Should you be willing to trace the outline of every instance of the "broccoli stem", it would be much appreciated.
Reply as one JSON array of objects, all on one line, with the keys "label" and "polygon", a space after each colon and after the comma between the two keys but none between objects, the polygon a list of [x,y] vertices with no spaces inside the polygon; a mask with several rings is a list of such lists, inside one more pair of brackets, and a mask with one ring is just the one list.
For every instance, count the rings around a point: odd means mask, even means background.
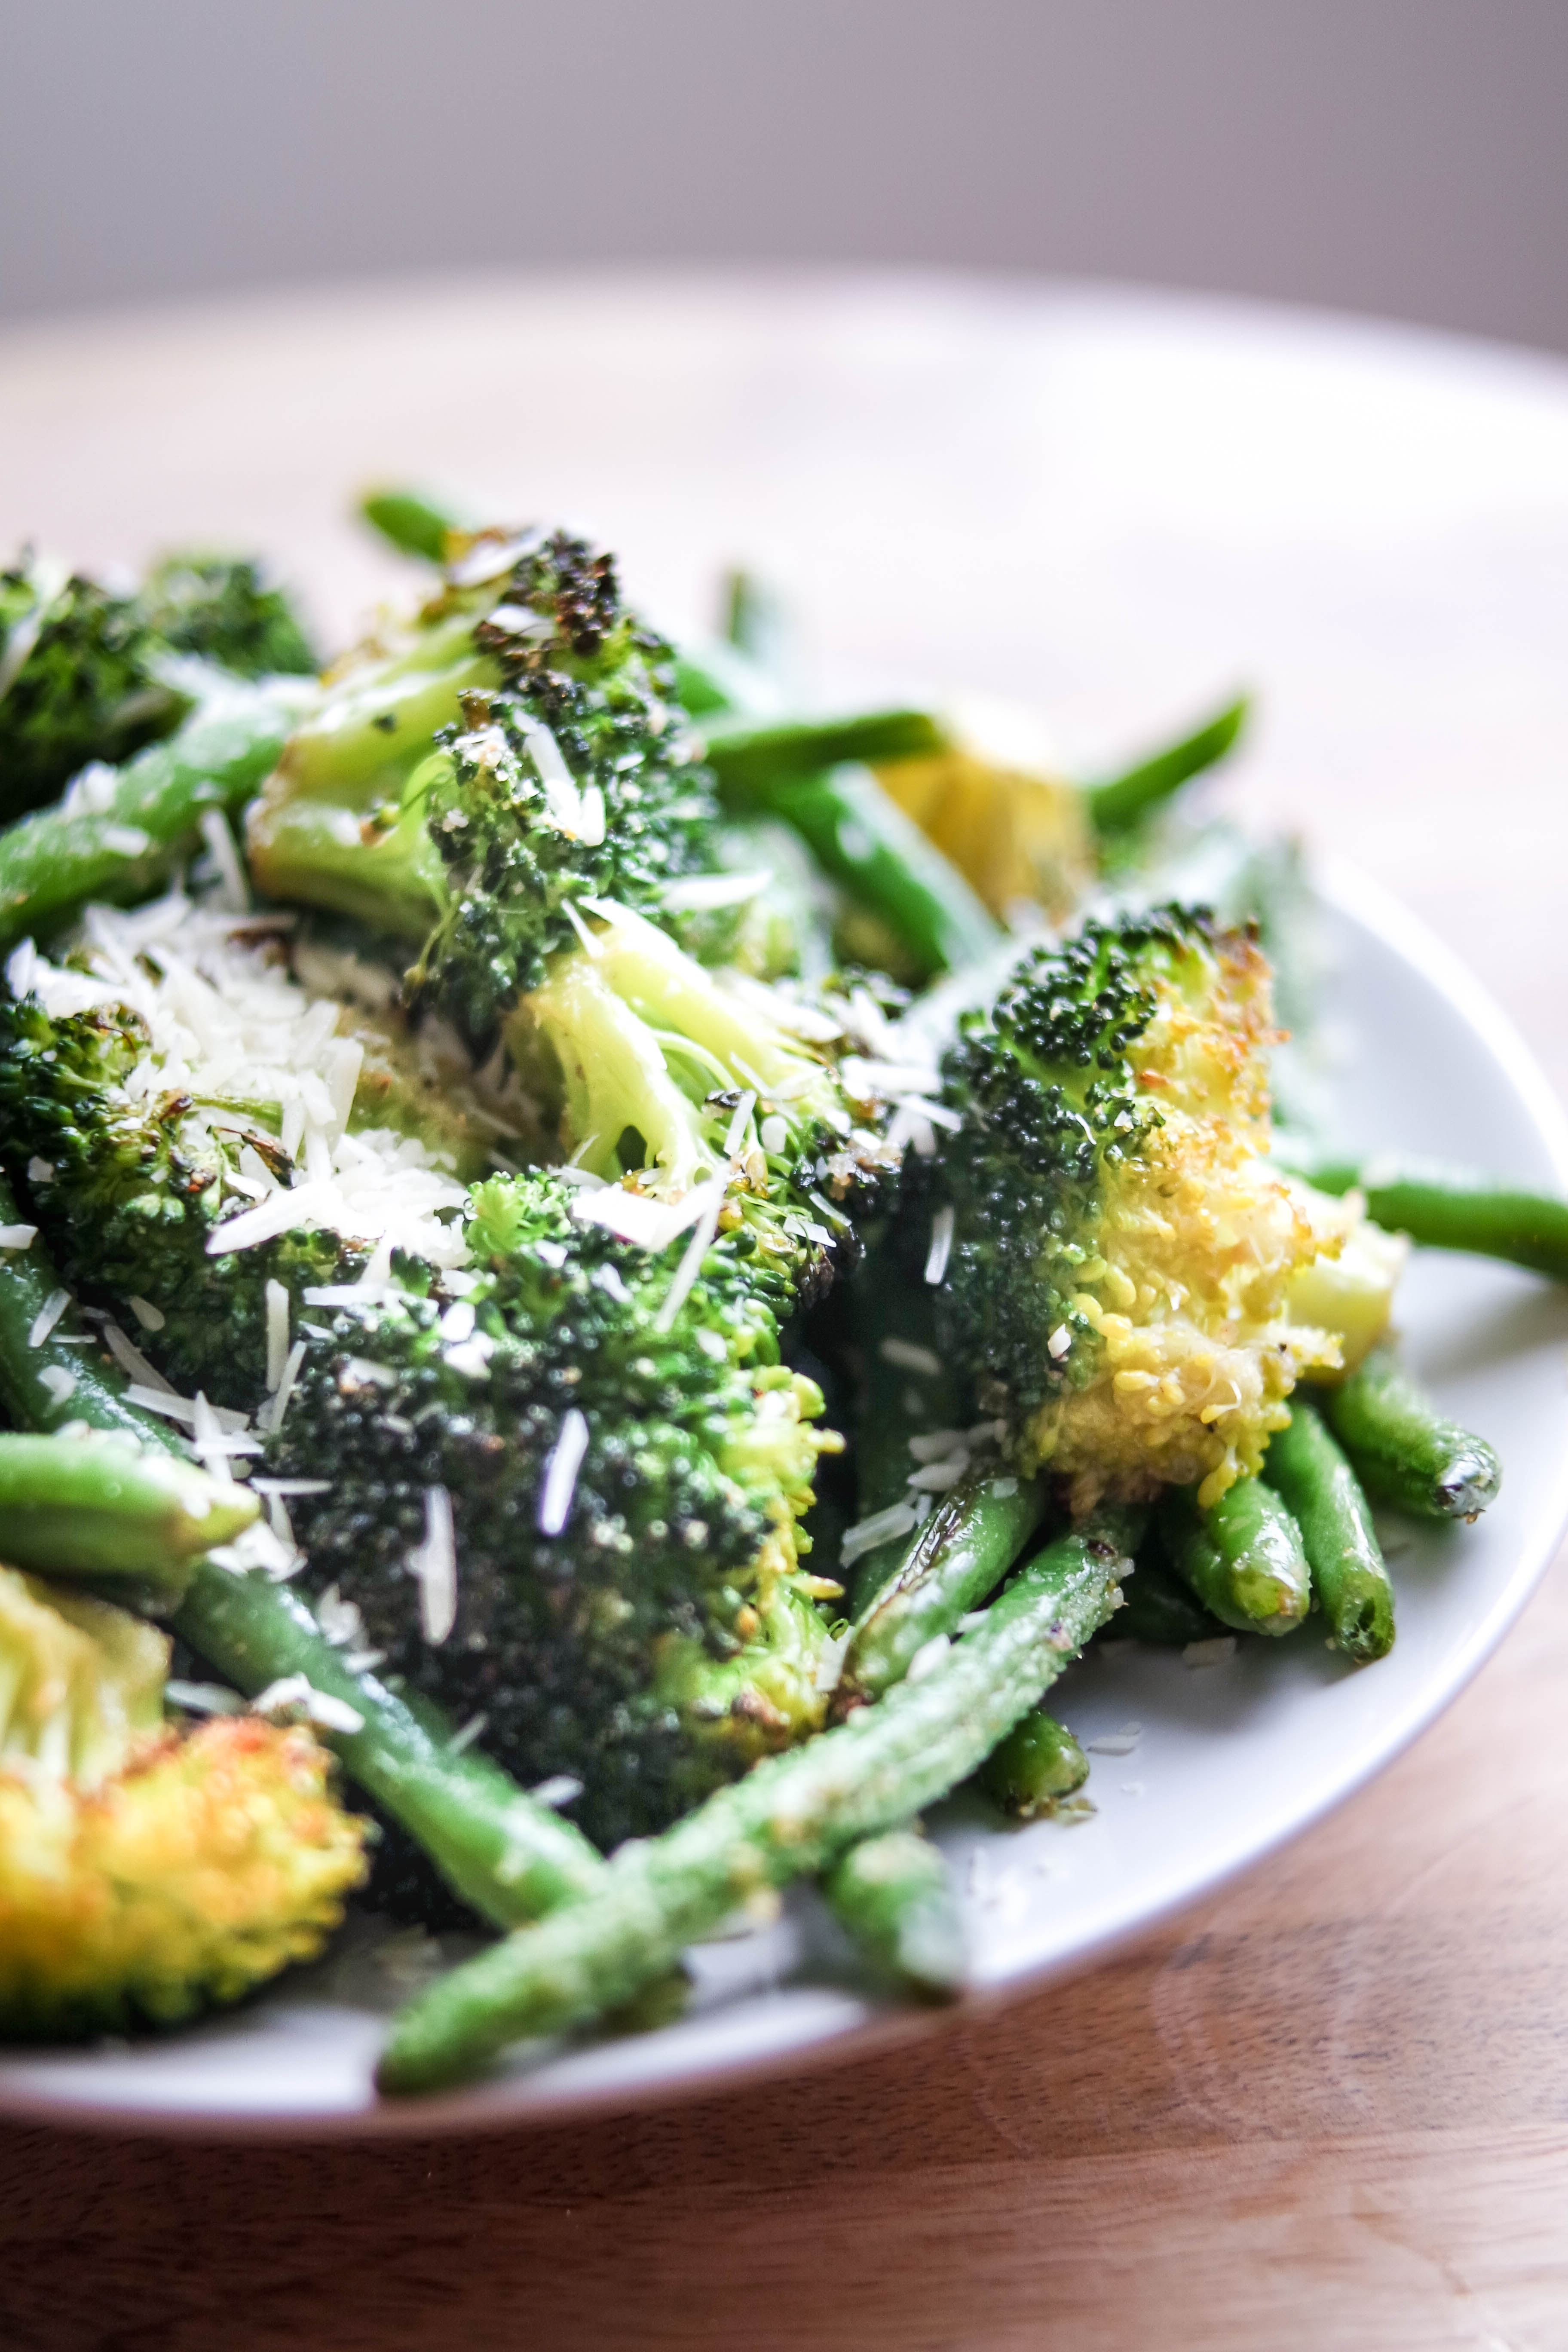
[{"label": "broccoli stem", "polygon": [[1311,1405],[1298,1402],[1292,1408],[1289,1426],[1272,1435],[1262,1475],[1280,1495],[1298,1524],[1317,1596],[1331,1624],[1332,1640],[1342,1652],[1360,1662],[1384,1656],[1394,1639],[1394,1598],[1364,1495],[1349,1462]]},{"label": "broccoli stem", "polygon": [[1060,1799],[1077,1792],[1089,1777],[1089,1762],[1075,1735],[1043,1708],[1027,1713],[992,1753],[978,1775],[982,1788],[1008,1813],[1023,1820],[1051,1811]]},{"label": "broccoli stem", "polygon": [[1160,1528],[1172,1563],[1206,1608],[1226,1624],[1238,1630],[1276,1634],[1290,1632],[1305,1615],[1310,1601],[1310,1580],[1299,1530],[1281,1499],[1258,1478],[1238,1478],[1215,1503],[1202,1511],[1187,1491],[1173,1492],[1161,1506]]},{"label": "broccoli stem", "polygon": [[1128,828],[1173,794],[1187,780],[1225,758],[1236,744],[1250,712],[1250,698],[1245,695],[1232,701],[1192,733],[1112,778],[1082,787],[1088,812],[1096,831],[1104,836]]},{"label": "broccoli stem", "polygon": [[659,1837],[622,1848],[588,1899],[525,1934],[512,1937],[442,1979],[397,2019],[376,2075],[381,2090],[395,2095],[418,2094],[476,2073],[512,2041],[579,2028],[622,2004],[674,1965],[683,1948],[761,1891],[822,1870],[849,1845],[903,1822],[970,1773],[1058,1675],[1116,1604],[1116,1580],[1126,1563],[1117,1534],[1092,1525],[1049,1546],[1015,1578],[979,1629],[961,1642],[935,1673],[789,1753],[763,1762]]},{"label": "broccoli stem", "polygon": [[1477,1171],[1378,1155],[1368,1160],[1339,1160],[1300,1166],[1299,1171],[1319,1190],[1340,1196],[1354,1188],[1364,1193],[1369,1216],[1385,1230],[1403,1233],[1421,1245],[1479,1254],[1524,1266],[1560,1280],[1568,1280],[1568,1200],[1517,1189]]},{"label": "broccoli stem", "polygon": [[0,1438],[0,1541],[7,1564],[51,1575],[90,1578],[101,1583],[130,1579],[153,1600],[175,1602],[185,1589],[190,1561],[216,1545],[228,1542],[258,1517],[258,1499],[245,1488],[219,1483],[191,1465],[176,1463],[163,1450],[153,1453],[37,1434],[2,1434]]},{"label": "broccoli stem", "polygon": [[966,1958],[963,1923],[948,1868],[940,1852],[915,1828],[905,1827],[866,1839],[837,1859],[822,1877],[822,1891],[834,1913],[874,1966],[909,1990],[932,2000],[951,2000],[963,1984]]},{"label": "broccoli stem", "polygon": [[255,683],[224,680],[171,738],[142,751],[117,772],[107,808],[98,814],[48,807],[0,832],[0,947],[29,933],[43,935],[91,897],[123,904],[142,898],[199,845],[199,820],[208,810],[235,814],[270,771],[314,689],[307,683],[273,677]]},{"label": "broccoli stem", "polygon": [[999,1475],[994,1470],[969,1473],[944,1498],[910,1541],[902,1558],[860,1614],[850,1639],[833,1705],[840,1717],[903,1681],[915,1656],[932,1640],[953,1633],[961,1618],[991,1592],[1017,1558],[1044,1517],[1046,1496],[1040,1482]]},{"label": "broccoli stem", "polygon": [[1377,1346],[1343,1381],[1323,1391],[1323,1412],[1369,1494],[1427,1519],[1474,1519],[1494,1498],[1501,1483],[1501,1465],[1490,1444],[1447,1418],[1409,1376],[1390,1347]]},{"label": "broccoli stem", "polygon": [[[363,1720],[358,1731],[324,1733],[357,1780],[411,1832],[462,1898],[496,1926],[510,1927],[584,1893],[605,1865],[589,1842],[473,1748],[454,1753],[400,1698],[367,1675],[352,1674],[292,1593],[258,1575],[237,1575],[204,1559],[195,1570],[172,1629],[248,1696],[284,1677],[303,1674],[312,1689],[348,1704]],[[32,1429],[58,1427],[67,1419],[131,1433],[183,1459],[168,1423],[130,1402],[119,1370],[93,1350],[63,1344],[83,1333],[73,1308],[37,1348],[29,1346],[29,1333],[42,1303],[59,1286],[37,1238],[27,1250],[0,1253],[0,1398],[12,1420]],[[0,1226],[16,1223],[14,1197],[0,1178]],[[49,1382],[51,1370],[69,1376],[69,1391]]]}]

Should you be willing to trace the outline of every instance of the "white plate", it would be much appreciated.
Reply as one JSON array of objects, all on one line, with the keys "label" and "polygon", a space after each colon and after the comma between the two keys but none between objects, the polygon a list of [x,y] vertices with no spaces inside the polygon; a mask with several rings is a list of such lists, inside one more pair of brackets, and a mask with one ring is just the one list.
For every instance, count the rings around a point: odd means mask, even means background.
[{"label": "white plate", "polygon": [[[1094,1757],[1091,1821],[1007,1830],[956,1802],[933,1822],[965,1895],[976,1999],[998,1997],[1083,1965],[1265,1854],[1339,1802],[1389,1761],[1463,1688],[1506,1631],[1551,1559],[1568,1517],[1568,1293],[1527,1274],[1462,1257],[1416,1255],[1401,1295],[1407,1357],[1447,1408],[1498,1444],[1507,1472],[1500,1501],[1474,1528],[1390,1531],[1400,1629],[1392,1656],[1363,1671],[1349,1671],[1310,1630],[1287,1643],[1246,1643],[1231,1664],[1202,1671],[1135,1645],[1081,1662],[1058,1686],[1058,1710],[1087,1743],[1140,1724],[1132,1752]],[[377,2107],[370,2071],[399,1983],[369,1927],[351,1931],[338,1957],[231,2015],[165,2041],[72,2053],[16,2054],[0,2063],[0,2110],[211,2131],[360,2131],[510,2122],[595,2105],[647,2103],[756,2069],[785,2069],[922,2026],[922,2016],[868,2000],[815,1898],[798,1896],[774,1929],[694,1954],[697,1998],[686,2020],[654,2034],[580,2047],[440,2102]],[[1568,1133],[1545,1081],[1502,1016],[1443,947],[1373,885],[1337,866],[1319,880],[1334,961],[1328,1017],[1342,1044],[1338,1104],[1347,1141],[1465,1159],[1546,1189],[1568,1189]]]}]

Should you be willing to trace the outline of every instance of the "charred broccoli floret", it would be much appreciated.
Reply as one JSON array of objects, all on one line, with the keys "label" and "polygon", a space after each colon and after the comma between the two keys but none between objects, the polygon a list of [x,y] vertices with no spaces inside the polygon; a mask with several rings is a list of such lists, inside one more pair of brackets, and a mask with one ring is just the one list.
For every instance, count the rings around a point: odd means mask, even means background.
[{"label": "charred broccoli floret", "polygon": [[304,1728],[279,1730],[254,1718],[217,1721],[184,1735],[162,1726],[167,1639],[112,1606],[0,1568],[0,2032],[49,2039],[178,2021],[209,2004],[233,2001],[292,1961],[314,1957],[341,1917],[342,1898],[363,1876],[363,1826],[331,1801],[328,1755]]},{"label": "charred broccoli floret", "polygon": [[840,1441],[812,1427],[822,1402],[812,1383],[780,1365],[778,1324],[751,1277],[744,1225],[714,1239],[683,1297],[675,1286],[683,1248],[646,1251],[574,1214],[582,1196],[557,1177],[542,1174],[479,1186],[468,1234],[473,1265],[421,1295],[408,1268],[403,1282],[333,1316],[331,1340],[312,1348],[269,1465],[287,1479],[323,1482],[294,1506],[294,1525],[318,1580],[360,1611],[364,1641],[458,1722],[482,1716],[484,1746],[525,1781],[566,1774],[587,1788],[579,1817],[593,1836],[608,1843],[659,1822],[755,1757],[818,1726],[825,1700],[816,1686],[829,1631],[816,1599],[837,1594],[800,1570],[798,1519],[810,1504],[816,1456]]},{"label": "charred broccoli floret", "polygon": [[[1165,1484],[1197,1484],[1205,1504],[1260,1464],[1268,1435],[1288,1419],[1284,1399],[1301,1372],[1343,1361],[1342,1332],[1308,1321],[1298,1300],[1329,1307],[1334,1286],[1318,1272],[1352,1236],[1368,1248],[1357,1202],[1331,1203],[1269,1167],[1267,1047],[1273,1034],[1267,964],[1253,939],[1194,912],[1168,908],[1087,925],[1064,945],[1034,950],[987,1013],[968,1015],[944,1065],[944,1097],[963,1125],[914,1181],[910,1208],[938,1293],[939,1328],[977,1383],[984,1406],[1005,1415],[1019,1463],[1064,1476],[1079,1511],[1100,1496],[1136,1500]],[[1398,1250],[1390,1244],[1383,1255],[1375,1320],[1386,1320]]]},{"label": "charred broccoli floret", "polygon": [[473,1035],[493,1029],[497,1014],[542,977],[546,958],[575,940],[569,906],[586,893],[658,911],[670,884],[719,864],[712,785],[674,696],[673,652],[624,605],[612,558],[565,532],[471,535],[440,591],[415,618],[339,665],[320,713],[293,737],[249,821],[248,850],[257,882],[272,897],[332,908],[425,950],[418,971]]},{"label": "charred broccoli floret", "polygon": [[191,707],[196,678],[170,657],[193,655],[232,674],[310,673],[317,664],[287,597],[264,583],[254,562],[211,556],[174,556],[153,570],[142,590],[123,594],[28,554],[0,576],[0,819],[10,819],[53,798],[78,771],[91,761],[117,762],[173,730]]},{"label": "charred broccoli floret", "polygon": [[[368,1252],[397,1245],[434,1263],[458,1263],[466,1181],[484,1171],[498,1143],[516,1146],[518,1103],[479,1085],[456,1041],[434,1025],[415,1035],[387,999],[396,982],[345,955],[299,941],[293,962],[314,984],[296,979],[275,930],[197,908],[179,893],[130,915],[93,908],[68,964],[49,963],[26,945],[12,955],[0,1003],[0,1159],[25,1188],[69,1283],[136,1318],[177,1381],[226,1405],[252,1406],[261,1391],[267,1361],[268,1282],[281,1285],[297,1310],[307,1286],[337,1280],[345,1236]],[[265,1242],[238,1252],[211,1247],[216,1229],[271,1201],[279,1227]],[[358,988],[381,1012],[326,992]],[[313,1187],[296,1202],[287,1198],[295,1181]]]},{"label": "charred broccoli floret", "polygon": [[[355,1123],[370,1063],[338,1029],[339,999],[311,999],[265,933],[172,899],[134,916],[91,910],[74,963],[13,956],[0,1066],[5,1154],[77,1281],[123,1326],[105,1332],[122,1362],[134,1347],[178,1392],[169,1410],[194,1418],[191,1391],[258,1420],[272,1475],[308,1486],[292,1507],[314,1587],[360,1612],[362,1639],[462,1721],[486,1715],[485,1744],[524,1776],[583,1778],[588,1820],[606,1836],[668,1815],[687,1795],[816,1725],[827,1626],[798,1559],[816,1454],[837,1439],[813,1429],[821,1398],[779,1363],[781,1328],[853,1240],[846,1206],[893,1162],[871,1131],[852,1129],[834,1070],[773,1021],[788,999],[724,987],[652,926],[599,901],[584,919],[587,939],[516,1014],[519,1049],[556,1068],[575,1166],[467,1188],[426,1106],[426,1139]],[[430,1545],[449,1542],[455,1599],[449,1624],[428,1607]],[[294,962],[346,986],[354,975],[296,948]]]}]

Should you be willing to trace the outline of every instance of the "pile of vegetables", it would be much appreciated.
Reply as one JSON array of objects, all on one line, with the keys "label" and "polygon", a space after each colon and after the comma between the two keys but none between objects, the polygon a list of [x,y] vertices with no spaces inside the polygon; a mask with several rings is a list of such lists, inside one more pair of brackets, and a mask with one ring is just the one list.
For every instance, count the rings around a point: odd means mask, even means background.
[{"label": "pile of vegetables", "polygon": [[1363,1170],[1271,1131],[1272,975],[1240,860],[1222,891],[1194,889],[1165,819],[1172,794],[1232,746],[1244,704],[1111,780],[1084,787],[992,755],[932,710],[792,711],[765,659],[762,600],[737,582],[725,644],[677,650],[625,603],[613,558],[567,532],[462,528],[418,497],[383,494],[366,516],[433,571],[424,602],[321,675],[291,604],[249,562],[176,556],[125,593],[23,558],[0,590],[0,2028],[44,2038],[174,2022],[321,1951],[351,1893],[400,1917],[500,1931],[395,2022],[378,2077],[389,2095],[450,2083],[518,2041],[583,2029],[679,1980],[685,1948],[808,1877],[884,1978],[937,1998],[963,1980],[959,1910],[920,1812],[967,1780],[1016,1818],[1079,1801],[1088,1759],[1042,1700],[1105,1625],[1165,1645],[1320,1626],[1355,1664],[1388,1651],[1395,1604],[1367,1497],[1428,1518],[1473,1518],[1498,1491],[1497,1457],[1420,1395],[1388,1337],[1405,1238],[1568,1269],[1568,1207],[1428,1168]]}]

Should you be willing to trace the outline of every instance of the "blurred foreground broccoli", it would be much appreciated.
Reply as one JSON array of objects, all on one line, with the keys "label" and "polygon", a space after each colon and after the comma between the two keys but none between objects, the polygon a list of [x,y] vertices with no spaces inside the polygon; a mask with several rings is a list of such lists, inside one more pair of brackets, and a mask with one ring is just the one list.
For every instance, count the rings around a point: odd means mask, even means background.
[{"label": "blurred foreground broccoli", "polygon": [[216,1720],[182,1735],[162,1720],[168,1639],[112,1605],[0,1567],[0,2030],[13,2036],[52,2039],[183,2021],[207,2005],[235,2000],[291,1962],[314,1957],[341,1919],[343,1897],[363,1878],[363,1824],[336,1806],[328,1785],[331,1759],[305,1728],[280,1729],[255,1718]]},{"label": "blurred foreground broccoli", "polygon": [[173,730],[191,708],[200,678],[183,656],[246,678],[313,672],[317,660],[290,604],[250,560],[190,553],[172,556],[153,569],[140,591],[121,594],[27,552],[0,577],[0,819],[8,820],[53,798],[89,761],[119,762]]}]

